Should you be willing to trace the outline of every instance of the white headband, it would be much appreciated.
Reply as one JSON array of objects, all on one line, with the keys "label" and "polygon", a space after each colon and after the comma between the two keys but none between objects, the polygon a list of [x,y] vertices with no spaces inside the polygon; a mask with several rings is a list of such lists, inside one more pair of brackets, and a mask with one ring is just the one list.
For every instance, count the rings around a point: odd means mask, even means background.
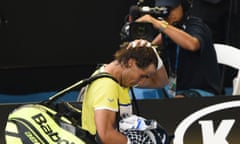
[{"label": "white headband", "polygon": [[157,58],[158,62],[157,66],[157,70],[158,70],[162,67],[163,63],[156,49],[158,47],[154,46],[151,46],[151,47],[153,50]]}]

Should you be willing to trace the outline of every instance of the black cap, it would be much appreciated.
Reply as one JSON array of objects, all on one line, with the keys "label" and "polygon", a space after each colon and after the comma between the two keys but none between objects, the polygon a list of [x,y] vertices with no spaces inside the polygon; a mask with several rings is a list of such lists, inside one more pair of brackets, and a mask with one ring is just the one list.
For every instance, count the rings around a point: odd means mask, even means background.
[{"label": "black cap", "polygon": [[179,5],[181,0],[155,0],[155,6],[165,6],[173,8]]}]

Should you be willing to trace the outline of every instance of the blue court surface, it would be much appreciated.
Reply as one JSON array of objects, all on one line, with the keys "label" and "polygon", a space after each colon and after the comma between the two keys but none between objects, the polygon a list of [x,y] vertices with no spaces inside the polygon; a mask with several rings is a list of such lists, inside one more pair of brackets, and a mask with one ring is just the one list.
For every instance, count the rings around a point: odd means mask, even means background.
[{"label": "blue court surface", "polygon": [[[52,96],[58,92],[52,91],[50,92],[42,92],[38,93],[20,94],[15,94],[17,95],[9,94],[0,94],[0,103],[35,103],[47,100]],[[60,98],[56,100],[58,101],[76,101],[77,97],[79,92],[77,91],[72,91],[68,93],[67,93]]]},{"label": "blue court surface", "polygon": [[[49,92],[32,93],[26,94],[15,94],[17,95],[9,94],[1,94],[0,92],[0,103],[35,103],[40,102],[46,100],[50,99],[48,98],[50,97],[57,93],[57,91],[51,91]],[[148,89],[134,88],[134,93],[137,100],[148,99],[161,99],[168,98],[164,92],[163,89]],[[58,101],[67,101],[72,102],[76,101],[79,93],[79,91],[70,91],[57,100]],[[232,88],[227,88],[225,89],[226,95],[231,95],[232,91]]]},{"label": "blue court surface", "polygon": [[[0,103],[27,103],[31,102],[35,103],[36,102],[40,102],[46,100],[50,97],[57,93],[56,91],[51,91],[49,92],[30,93],[26,94],[1,94],[0,92]],[[165,98],[161,89],[146,89],[134,88],[134,93],[136,97],[136,99],[154,99]],[[72,91],[68,93],[67,93],[57,100],[60,101],[76,101],[79,93],[79,91]]]}]

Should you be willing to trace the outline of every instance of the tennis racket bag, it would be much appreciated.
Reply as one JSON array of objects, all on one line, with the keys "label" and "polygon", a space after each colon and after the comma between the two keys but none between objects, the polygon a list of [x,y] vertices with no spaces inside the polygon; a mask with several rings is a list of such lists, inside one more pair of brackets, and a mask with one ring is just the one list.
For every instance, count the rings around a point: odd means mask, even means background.
[{"label": "tennis racket bag", "polygon": [[75,88],[82,88],[93,81],[99,78],[104,77],[109,77],[115,79],[106,73],[100,73],[86,79],[82,80],[59,92],[52,96],[47,100],[39,103],[33,104],[28,104],[22,105],[18,107],[9,114],[7,122],[5,128],[5,140],[6,144],[96,144],[95,137],[81,127],[81,107],[80,107],[68,102],[58,103],[55,100],[62,96],[66,93]]}]

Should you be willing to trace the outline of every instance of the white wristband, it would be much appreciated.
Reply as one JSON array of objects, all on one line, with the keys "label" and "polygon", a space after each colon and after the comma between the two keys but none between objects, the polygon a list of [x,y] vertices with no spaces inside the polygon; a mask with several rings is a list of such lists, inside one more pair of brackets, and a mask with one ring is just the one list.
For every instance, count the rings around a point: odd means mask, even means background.
[{"label": "white wristband", "polygon": [[127,136],[127,144],[132,144],[129,138]]},{"label": "white wristband", "polygon": [[159,55],[155,47],[152,47],[153,51],[154,51],[156,56],[158,60],[157,69],[158,70],[162,67],[163,63],[162,60]]}]

